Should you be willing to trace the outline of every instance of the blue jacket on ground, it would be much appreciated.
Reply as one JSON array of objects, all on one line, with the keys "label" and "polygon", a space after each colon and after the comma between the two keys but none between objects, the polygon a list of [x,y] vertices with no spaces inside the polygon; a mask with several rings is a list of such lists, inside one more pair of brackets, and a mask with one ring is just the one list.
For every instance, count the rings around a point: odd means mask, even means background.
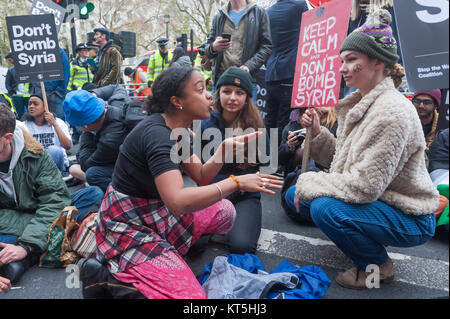
[{"label": "blue jacket on ground", "polygon": [[[326,293],[331,283],[328,277],[322,269],[313,265],[298,267],[293,265],[286,260],[285,260],[269,274],[284,273],[290,273],[297,276],[301,284],[297,287],[293,289],[279,290],[271,290],[267,297],[271,299],[278,296],[282,292],[284,299],[321,299]],[[255,255],[247,253],[243,255],[239,254],[232,254],[227,256],[228,263],[243,269],[253,274],[257,274],[260,271],[265,271],[265,268],[259,258]],[[202,273],[197,279],[202,286],[210,276],[213,264],[212,262],[206,265]]]},{"label": "blue jacket on ground", "polygon": [[276,4],[267,9],[270,23],[272,42],[272,52],[266,63],[266,72],[265,81],[269,82],[286,80],[290,80],[294,78],[295,68],[300,30],[302,14],[308,10],[308,6],[304,0],[278,0]]}]

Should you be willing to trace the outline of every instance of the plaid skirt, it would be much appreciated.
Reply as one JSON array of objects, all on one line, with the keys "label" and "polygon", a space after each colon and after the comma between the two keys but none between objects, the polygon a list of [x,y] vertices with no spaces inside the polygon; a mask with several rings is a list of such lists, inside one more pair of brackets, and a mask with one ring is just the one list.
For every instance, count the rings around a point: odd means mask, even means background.
[{"label": "plaid skirt", "polygon": [[97,244],[97,258],[100,262],[109,264],[111,274],[124,272],[130,268],[141,264],[163,254],[169,249],[182,256],[186,255],[189,249],[200,236],[202,231],[207,230],[207,224],[216,223],[216,228],[223,228],[227,231],[231,229],[235,212],[234,207],[227,199],[217,203],[217,210],[225,211],[225,214],[220,214],[222,221],[212,221],[217,218],[217,214],[211,213],[202,215],[202,223],[195,228],[194,213],[190,213],[179,216],[175,216],[169,212],[162,201],[132,197],[119,192],[110,185],[107,190],[97,218],[96,240]]}]

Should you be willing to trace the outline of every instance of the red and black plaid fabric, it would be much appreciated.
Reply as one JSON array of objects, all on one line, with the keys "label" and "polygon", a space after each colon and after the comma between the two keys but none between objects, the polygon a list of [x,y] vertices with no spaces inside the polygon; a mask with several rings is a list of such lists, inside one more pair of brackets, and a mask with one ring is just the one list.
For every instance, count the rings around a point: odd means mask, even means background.
[{"label": "red and black plaid fabric", "polygon": [[168,248],[174,250],[183,256],[187,253],[192,243],[193,225],[193,214],[185,214],[181,216],[175,216],[171,214],[160,200],[153,200],[131,197],[117,191],[110,185],[98,214],[96,234],[97,250],[97,258],[102,262],[108,262],[111,273],[123,272],[130,267],[135,266],[162,254],[164,249]]}]

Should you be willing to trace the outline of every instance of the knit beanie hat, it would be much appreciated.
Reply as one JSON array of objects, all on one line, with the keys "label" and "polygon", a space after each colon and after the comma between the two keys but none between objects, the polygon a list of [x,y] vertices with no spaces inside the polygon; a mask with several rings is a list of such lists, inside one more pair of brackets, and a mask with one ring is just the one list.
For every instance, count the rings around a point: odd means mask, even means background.
[{"label": "knit beanie hat", "polygon": [[427,95],[431,97],[435,102],[436,107],[439,108],[441,100],[441,91],[438,89],[434,89],[436,90],[424,91],[419,91],[414,94],[413,99],[417,96],[420,95]]},{"label": "knit beanie hat", "polygon": [[225,71],[221,76],[217,82],[216,87],[217,92],[222,85],[231,85],[239,87],[246,91],[249,96],[252,97],[253,91],[252,79],[251,75],[247,72],[237,67],[233,66]]},{"label": "knit beanie hat", "polygon": [[388,65],[392,65],[396,64],[399,58],[397,54],[397,42],[392,33],[392,28],[388,25],[392,22],[392,17],[388,11],[383,9],[376,10],[368,16],[364,25],[354,30],[344,41],[340,49],[340,53],[346,50],[358,51],[368,56],[376,58],[384,62]]},{"label": "knit beanie hat", "polygon": [[99,119],[105,110],[106,102],[103,100],[84,90],[77,90],[68,93],[63,103],[63,107],[65,115],[66,120],[70,125],[75,126],[81,127],[92,123]]}]

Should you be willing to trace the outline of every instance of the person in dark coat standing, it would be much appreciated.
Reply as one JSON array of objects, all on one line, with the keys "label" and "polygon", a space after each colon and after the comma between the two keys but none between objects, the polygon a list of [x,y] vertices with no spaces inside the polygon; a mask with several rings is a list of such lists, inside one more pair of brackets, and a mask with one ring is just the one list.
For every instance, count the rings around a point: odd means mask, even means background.
[{"label": "person in dark coat standing", "polygon": [[267,114],[265,118],[265,125],[267,129],[274,128],[278,128],[278,139],[280,144],[283,129],[288,123],[291,110],[290,105],[291,101],[298,44],[302,14],[308,10],[307,2],[300,0],[278,0],[277,3],[270,7],[267,11],[269,17],[270,23],[272,42],[272,52],[266,64],[266,71],[265,80],[267,84]]}]

